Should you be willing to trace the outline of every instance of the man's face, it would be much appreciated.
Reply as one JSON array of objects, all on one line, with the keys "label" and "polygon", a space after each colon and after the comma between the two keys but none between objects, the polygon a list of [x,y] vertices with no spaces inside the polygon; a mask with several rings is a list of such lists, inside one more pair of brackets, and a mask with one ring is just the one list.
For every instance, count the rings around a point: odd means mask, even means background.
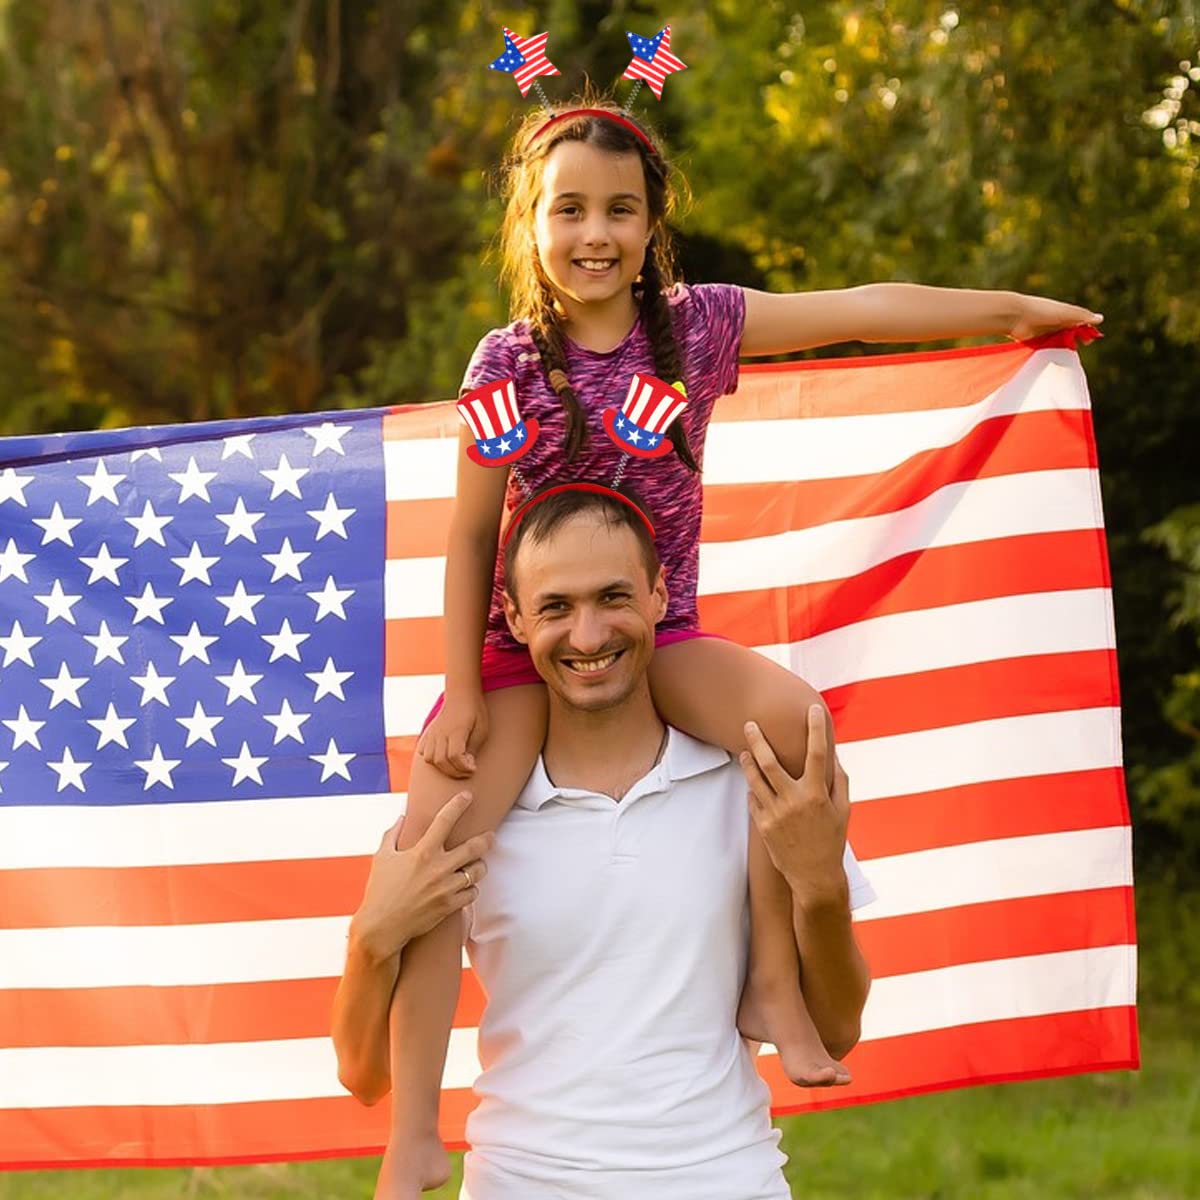
[{"label": "man's face", "polygon": [[585,711],[599,711],[623,704],[642,683],[654,648],[656,623],[666,614],[667,594],[661,570],[651,585],[636,535],[623,525],[610,527],[602,515],[592,511],[571,518],[543,542],[523,541],[519,547],[513,573],[519,604],[505,596],[506,614],[514,636],[529,647],[534,665],[551,690],[569,707]]}]

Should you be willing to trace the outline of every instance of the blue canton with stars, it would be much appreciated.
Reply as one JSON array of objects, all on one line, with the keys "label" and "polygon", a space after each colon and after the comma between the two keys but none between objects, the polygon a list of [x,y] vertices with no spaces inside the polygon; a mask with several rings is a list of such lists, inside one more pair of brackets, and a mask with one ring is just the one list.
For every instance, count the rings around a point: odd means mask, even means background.
[{"label": "blue canton with stars", "polygon": [[646,61],[653,61],[666,32],[665,27],[652,39],[647,39],[637,34],[626,31],[634,54]]},{"label": "blue canton with stars", "polygon": [[364,411],[0,440],[0,804],[110,805],[381,792],[389,791],[382,709],[385,501],[381,413]]},{"label": "blue canton with stars", "polygon": [[488,65],[492,69],[510,73],[524,65],[526,61],[510,37],[504,34],[505,53]]}]

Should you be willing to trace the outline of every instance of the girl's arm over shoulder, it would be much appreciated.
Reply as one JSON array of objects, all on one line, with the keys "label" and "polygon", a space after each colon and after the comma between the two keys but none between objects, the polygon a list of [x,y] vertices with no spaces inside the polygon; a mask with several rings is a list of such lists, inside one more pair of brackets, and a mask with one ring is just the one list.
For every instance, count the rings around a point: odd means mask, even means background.
[{"label": "girl's arm over shoulder", "polygon": [[914,342],[983,335],[1005,335],[1024,338],[1080,324],[1097,324],[1103,317],[1085,308],[1018,292],[943,288],[896,282],[880,282],[851,288],[795,293],[770,293],[744,288],[746,312],[740,355],[745,356],[784,354],[847,341],[875,343]]},{"label": "girl's arm over shoulder", "polygon": [[460,428],[456,492],[448,537],[444,616],[446,624],[447,692],[467,682],[478,688],[480,658],[490,603],[500,528],[509,471],[506,466],[482,466],[472,462],[465,451],[475,443],[469,428]]}]

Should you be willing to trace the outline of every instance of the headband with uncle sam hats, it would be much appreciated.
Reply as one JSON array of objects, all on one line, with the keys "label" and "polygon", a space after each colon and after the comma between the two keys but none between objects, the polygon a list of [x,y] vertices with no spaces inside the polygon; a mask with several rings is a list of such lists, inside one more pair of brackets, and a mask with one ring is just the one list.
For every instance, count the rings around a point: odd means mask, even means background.
[{"label": "headband with uncle sam hats", "polygon": [[457,409],[475,438],[475,445],[467,448],[466,452],[471,461],[481,466],[505,466],[515,463],[536,443],[541,429],[536,419],[523,421],[518,410],[514,380],[510,378],[473,388],[457,402]]}]

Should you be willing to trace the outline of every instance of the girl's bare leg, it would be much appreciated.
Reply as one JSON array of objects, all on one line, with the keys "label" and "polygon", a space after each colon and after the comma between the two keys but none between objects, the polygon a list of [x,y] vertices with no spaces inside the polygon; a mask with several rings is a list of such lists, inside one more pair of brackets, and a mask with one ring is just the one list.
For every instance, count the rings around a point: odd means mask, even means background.
[{"label": "girl's bare leg", "polygon": [[[807,712],[810,704],[822,702],[818,693],[801,679],[746,647],[717,638],[699,638],[657,648],[648,671],[654,701],[663,719],[697,739],[723,747],[735,756],[747,748],[742,727],[748,719],[757,722],[784,768],[796,778],[803,772],[807,747]],[[801,973],[792,920],[792,893],[775,867],[755,827],[750,826],[749,879],[751,914],[750,967],[738,1015],[738,1029],[751,1040],[773,1042],[789,1080],[800,1086],[828,1086],[849,1083],[851,1074],[827,1052],[809,1013],[800,986]]]},{"label": "girl's bare leg", "polygon": [[[450,1163],[438,1133],[438,1107],[449,1038],[461,980],[462,919],[457,913],[405,947],[389,1015],[392,1112],[389,1141],[376,1185],[375,1200],[415,1200],[421,1191],[441,1186],[450,1176]],[[453,846],[484,831],[496,829],[513,804],[535,764],[545,738],[547,710],[546,689],[541,683],[487,692],[489,735],[476,757],[476,772],[467,780],[450,779],[416,755],[411,770],[407,816],[401,831],[401,848],[408,848],[423,835],[434,815],[452,796],[465,789],[475,797],[469,810],[455,828],[448,843]]]}]

